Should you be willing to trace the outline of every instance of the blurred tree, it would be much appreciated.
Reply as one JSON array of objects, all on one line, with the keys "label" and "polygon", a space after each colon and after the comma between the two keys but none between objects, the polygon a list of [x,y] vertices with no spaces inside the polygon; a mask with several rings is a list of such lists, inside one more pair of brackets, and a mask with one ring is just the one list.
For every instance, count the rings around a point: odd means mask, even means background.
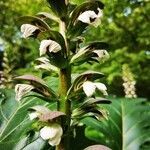
[{"label": "blurred tree", "polygon": [[[110,93],[120,96],[123,96],[123,89],[122,84],[123,82],[121,78],[122,75],[121,70],[123,64],[128,64],[134,74],[137,81],[137,86],[136,84],[137,92],[138,96],[145,97],[149,97],[150,86],[150,72],[149,67],[150,67],[149,63],[150,59],[150,39],[149,41],[150,34],[149,30],[150,22],[150,16],[148,15],[150,12],[150,0],[126,0],[122,1],[118,0],[107,1],[108,0],[102,0],[105,4],[104,14],[105,14],[102,22],[102,26],[95,28],[91,30],[86,29],[89,31],[86,35],[86,43],[92,39],[94,42],[95,38],[100,40],[105,41],[110,45],[109,49],[111,57],[107,62],[100,65],[90,66],[94,69],[99,70],[101,69],[101,71],[108,75],[107,80],[110,85]],[[76,0],[77,3],[80,0]]]},{"label": "blurred tree", "polygon": [[0,36],[0,70],[4,70],[3,66],[2,68],[3,52],[6,51],[7,51],[7,56],[9,60],[10,64],[10,67],[12,67],[12,74],[16,74],[16,72],[20,74],[20,73],[21,72],[16,70],[20,68],[28,69],[33,66],[27,62],[31,62],[38,52],[37,47],[37,41],[33,42],[31,41],[23,40],[19,37],[21,37],[20,32],[18,29],[17,22],[18,18],[22,16],[22,15],[26,15],[31,14],[29,15],[36,14],[38,10],[41,10],[42,11],[46,9],[44,5],[43,1],[39,0],[35,0],[35,1],[36,2],[31,4],[31,1],[27,0],[21,0],[17,1],[13,0],[9,0],[5,1],[6,0],[1,0],[0,3],[1,12],[0,17],[0,29],[1,27]]}]

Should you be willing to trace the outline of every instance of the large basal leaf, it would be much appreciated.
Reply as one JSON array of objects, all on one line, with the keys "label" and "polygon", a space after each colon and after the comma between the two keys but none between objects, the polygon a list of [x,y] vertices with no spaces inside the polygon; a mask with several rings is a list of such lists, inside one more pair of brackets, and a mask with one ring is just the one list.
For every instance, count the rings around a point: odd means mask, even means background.
[{"label": "large basal leaf", "polygon": [[145,142],[148,142],[149,138],[150,120],[149,121],[150,114],[149,107],[143,104],[142,105],[142,100],[138,99],[118,99],[116,100],[112,100],[112,104],[105,106],[107,108],[109,112],[109,116],[108,120],[104,120],[100,122],[96,120],[91,118],[85,119],[83,121],[88,127],[86,130],[86,136],[93,140],[97,142],[105,145],[113,149],[114,150],[139,150],[141,145]]},{"label": "large basal leaf", "polygon": [[[46,105],[46,103],[39,99],[35,98],[33,98],[23,99],[20,103],[16,101],[14,97],[15,97],[14,91],[10,90],[1,90],[0,93],[0,149],[2,150],[7,149],[5,150],[10,150],[14,149],[17,145],[17,144],[22,138],[23,137],[28,138],[24,136],[28,135],[27,134],[27,130],[28,132],[31,128],[32,123],[29,119],[27,109],[30,107],[37,105]],[[23,143],[22,147],[24,147],[31,143],[26,142],[26,143],[21,142]],[[34,150],[39,150],[38,148]],[[36,142],[36,141],[37,140],[33,141]],[[39,140],[41,139],[36,139]]]}]

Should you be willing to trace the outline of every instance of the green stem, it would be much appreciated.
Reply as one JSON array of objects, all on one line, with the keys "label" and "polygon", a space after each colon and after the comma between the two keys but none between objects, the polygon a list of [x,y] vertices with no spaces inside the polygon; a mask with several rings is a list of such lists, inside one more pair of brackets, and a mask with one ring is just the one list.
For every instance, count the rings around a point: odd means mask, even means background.
[{"label": "green stem", "polygon": [[59,79],[59,94],[61,99],[61,103],[60,101],[58,109],[63,112],[67,114],[68,112],[68,101],[70,101],[66,98],[67,92],[71,84],[71,70],[69,66],[68,68],[62,69],[60,70]]},{"label": "green stem", "polygon": [[[61,141],[61,142],[57,147],[56,145],[56,150],[69,150],[70,136],[70,128],[71,112],[71,103],[69,99],[67,99],[67,92],[71,85],[71,67],[69,64],[66,68],[60,69],[59,76],[59,93],[60,99],[58,105],[58,110],[65,113],[66,115],[66,120],[61,119],[61,124],[64,132],[64,136]],[[65,22],[61,21],[60,22],[60,32],[64,38],[66,47],[66,57],[70,56],[69,55],[69,52],[68,45],[66,37],[66,29]]]},{"label": "green stem", "polygon": [[[59,78],[60,82],[59,89],[60,100],[58,106],[58,110],[65,113],[66,115],[66,121],[62,120],[62,126],[64,130],[65,137],[64,138],[60,144],[61,144],[61,148],[61,150],[63,146],[66,149],[64,150],[69,150],[69,142],[70,134],[69,136],[70,132],[70,127],[71,111],[71,102],[66,98],[67,92],[71,84],[71,70],[69,66],[68,68],[62,69],[60,70],[60,74]],[[59,148],[56,149],[60,150]],[[60,148],[60,145],[58,145],[59,146]]]}]

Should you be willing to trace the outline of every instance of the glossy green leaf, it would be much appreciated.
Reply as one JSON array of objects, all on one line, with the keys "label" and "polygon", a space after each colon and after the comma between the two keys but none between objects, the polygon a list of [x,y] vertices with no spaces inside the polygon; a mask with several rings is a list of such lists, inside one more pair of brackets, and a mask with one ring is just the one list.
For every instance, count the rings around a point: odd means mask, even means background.
[{"label": "glossy green leaf", "polygon": [[[28,114],[28,108],[33,106],[36,105],[46,105],[46,103],[39,99],[35,98],[25,99],[22,101],[20,103],[15,100],[15,94],[12,90],[8,90],[4,89],[6,90],[1,90],[0,101],[0,149],[5,149],[10,150],[15,149],[15,147],[19,144],[17,144],[19,141],[24,145],[25,147],[25,143],[26,143],[27,145],[31,143],[22,142],[19,140],[22,140],[27,134],[28,136],[27,132],[31,130],[31,127],[32,123],[29,119]],[[21,150],[22,148],[21,149],[17,149],[17,150]],[[27,142],[29,140],[28,138]]]},{"label": "glossy green leaf", "polygon": [[45,19],[49,19],[50,21],[54,21],[58,23],[59,23],[59,18],[58,18],[55,16],[49,13],[45,12],[40,12],[36,15],[39,17],[45,20]]},{"label": "glossy green leaf", "polygon": [[[108,106],[104,106],[109,110],[109,115],[108,120],[104,120],[100,122],[94,119],[88,118],[89,119],[84,119],[83,122],[84,123],[88,126],[89,126],[86,131],[86,136],[93,140],[98,141],[102,144],[106,145],[113,149],[118,150],[122,149],[123,150],[128,150],[139,149],[141,145],[149,139],[148,137],[149,133],[150,121],[146,119],[150,117],[149,107],[144,104],[142,104],[143,101],[139,99],[117,99],[112,101],[112,102],[113,103]],[[97,136],[90,134],[94,131],[98,131]],[[96,139],[94,138],[97,137]]]}]

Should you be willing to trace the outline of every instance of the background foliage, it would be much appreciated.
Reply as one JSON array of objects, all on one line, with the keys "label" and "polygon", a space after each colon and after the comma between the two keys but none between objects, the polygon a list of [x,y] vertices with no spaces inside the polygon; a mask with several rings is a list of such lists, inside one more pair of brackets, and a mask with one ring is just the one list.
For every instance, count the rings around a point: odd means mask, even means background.
[{"label": "background foliage", "polygon": [[[86,65],[82,68],[78,66],[74,71],[79,71],[84,70],[89,67],[95,70],[101,71],[105,73],[107,77],[107,82],[109,85],[109,93],[119,96],[124,96],[122,85],[123,82],[121,77],[122,75],[122,64],[128,64],[135,76],[137,83],[136,87],[137,91],[137,95],[141,97],[149,97],[149,93],[150,87],[149,88],[150,80],[148,74],[150,74],[149,66],[150,54],[150,42],[148,38],[150,36],[149,34],[150,18],[148,14],[150,11],[150,4],[148,0],[126,0],[124,1],[114,0],[110,3],[108,0],[103,0],[105,6],[104,13],[104,17],[102,22],[102,26],[98,27],[99,28],[90,27],[87,29],[85,41],[86,42],[97,39],[97,40],[101,40],[109,43],[109,50],[111,57],[107,62],[100,65],[96,64],[92,66],[90,65]],[[19,16],[25,15],[29,15],[35,14],[39,11],[49,11],[48,7],[46,7],[46,1],[42,0],[38,0],[34,3],[28,0],[19,0],[21,1],[10,0],[6,1],[2,0],[0,3],[1,10],[0,23],[1,30],[0,35],[0,70],[3,70],[2,64],[3,50],[8,51],[9,64],[11,69],[10,73],[14,76],[32,70],[33,61],[36,57],[38,53],[37,41],[28,40],[20,39],[21,36],[17,26],[17,20]],[[73,4],[84,2],[83,0],[72,0]]]}]

